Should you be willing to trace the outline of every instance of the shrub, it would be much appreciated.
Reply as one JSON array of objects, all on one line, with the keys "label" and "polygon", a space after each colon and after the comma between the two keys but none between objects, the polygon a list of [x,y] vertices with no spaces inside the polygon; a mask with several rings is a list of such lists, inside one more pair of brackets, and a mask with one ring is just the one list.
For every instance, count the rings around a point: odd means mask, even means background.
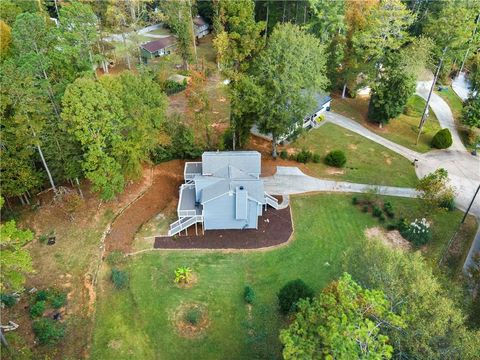
[{"label": "shrub", "polygon": [[249,286],[246,286],[244,290],[244,299],[246,303],[251,304],[254,302],[255,298],[255,294],[253,288]]},{"label": "shrub", "polygon": [[40,235],[38,239],[40,243],[44,244],[47,243],[48,239],[48,236],[44,234],[43,234],[41,235]]},{"label": "shrub", "polygon": [[13,307],[16,303],[16,297],[10,294],[0,294],[0,302],[4,304],[5,306],[9,308]]},{"label": "shrub", "polygon": [[438,131],[434,136],[431,143],[432,146],[438,149],[445,149],[451,146],[453,142],[451,134],[448,128],[446,128]]},{"label": "shrub", "polygon": [[35,297],[35,301],[46,301],[48,299],[49,295],[49,291],[47,290],[40,290],[36,293]]},{"label": "shrub", "polygon": [[63,337],[65,333],[65,329],[63,325],[51,319],[47,318],[43,318],[33,322],[33,330],[40,344],[44,345],[51,344],[55,343]]},{"label": "shrub", "polygon": [[357,205],[359,202],[358,198],[355,196],[353,196],[352,199],[352,203],[353,205]]},{"label": "shrub", "polygon": [[383,213],[381,213],[379,217],[379,221],[382,222],[384,222],[386,219]]},{"label": "shrub", "polygon": [[383,203],[385,204],[384,205],[383,208],[388,217],[393,218],[394,216],[393,207],[391,203],[387,201]]},{"label": "shrub", "polygon": [[442,199],[439,205],[440,207],[445,209],[449,211],[453,211],[455,208],[455,202],[453,194],[449,194]]},{"label": "shrub", "polygon": [[46,303],[43,299],[42,301],[38,301],[30,307],[30,316],[31,318],[35,318],[43,315],[44,312],[46,307]]},{"label": "shrub", "polygon": [[331,151],[325,158],[325,163],[330,166],[337,167],[341,167],[345,166],[346,162],[346,156],[344,152],[340,150],[334,150],[336,151]]},{"label": "shrub", "polygon": [[128,274],[124,271],[120,270],[116,268],[112,268],[111,273],[111,280],[114,285],[116,289],[121,289],[125,288],[128,284]]},{"label": "shrub", "polygon": [[281,150],[280,154],[280,158],[284,160],[286,160],[288,157],[288,152],[284,149],[282,150]]},{"label": "shrub", "polygon": [[111,266],[121,264],[124,260],[124,253],[118,250],[115,250],[108,254],[106,258],[106,262]]},{"label": "shrub", "polygon": [[423,245],[430,241],[432,237],[432,235],[429,223],[427,222],[425,218],[417,219],[409,224],[405,224],[404,222],[400,230],[402,236],[404,237],[413,244],[417,246]]},{"label": "shrub", "polygon": [[313,290],[306,284],[301,279],[297,279],[289,282],[279,291],[278,295],[279,309],[282,314],[287,314],[293,312],[297,310],[296,304],[300,299],[304,299],[313,298],[314,294]]},{"label": "shrub", "polygon": [[368,205],[364,205],[362,209],[363,212],[367,213],[369,210],[369,206]]},{"label": "shrub", "polygon": [[296,161],[302,163],[306,163],[311,161],[313,157],[313,153],[310,151],[305,150],[303,149],[298,153],[296,157]]},{"label": "shrub", "polygon": [[58,309],[62,307],[66,304],[67,300],[66,294],[62,292],[58,291],[56,291],[51,294],[50,299],[51,305],[54,309]]},{"label": "shrub", "polygon": [[181,83],[179,83],[175,81],[170,80],[166,80],[163,85],[164,86],[164,90],[167,95],[171,95],[182,91],[186,89],[187,85],[185,82]]},{"label": "shrub", "polygon": [[196,308],[190,308],[192,309],[188,309],[184,317],[185,322],[186,322],[191,325],[195,326],[200,322],[202,315],[200,309]]},{"label": "shrub", "polygon": [[382,215],[382,211],[379,207],[375,205],[373,208],[372,215],[375,217],[380,217]]},{"label": "shrub", "polygon": [[187,283],[190,281],[192,274],[192,270],[188,267],[180,267],[175,270],[175,280],[173,280],[177,283]]},{"label": "shrub", "polygon": [[320,155],[318,153],[314,153],[313,156],[312,162],[313,161],[315,163],[320,163],[321,159]]}]

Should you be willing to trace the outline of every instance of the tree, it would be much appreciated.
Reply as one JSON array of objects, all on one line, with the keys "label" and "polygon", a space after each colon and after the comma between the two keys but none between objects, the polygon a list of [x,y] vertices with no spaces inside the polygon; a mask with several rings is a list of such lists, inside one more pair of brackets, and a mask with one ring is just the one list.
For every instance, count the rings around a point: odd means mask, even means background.
[{"label": "tree", "polygon": [[299,310],[292,324],[286,329],[281,331],[280,340],[284,346],[283,353],[284,359],[312,358],[339,359],[390,359],[394,350],[385,331],[387,327],[403,328],[404,323],[400,316],[391,311],[391,305],[381,290],[364,289],[353,280],[349,274],[345,273],[339,280],[333,282],[322,291],[318,298],[314,298],[311,302],[302,300],[299,304]]},{"label": "tree", "polygon": [[102,191],[102,198],[107,200],[112,199],[115,195],[123,190],[124,178],[120,163],[114,158],[121,144],[121,137],[117,129],[118,124],[125,118],[121,102],[116,97],[112,96],[96,81],[86,78],[79,78],[67,87],[62,101],[63,107],[62,116],[68,130],[81,144],[84,155],[82,166],[86,177],[92,181],[94,191]]},{"label": "tree", "polygon": [[23,286],[26,279],[26,274],[33,272],[33,268],[31,256],[27,250],[22,247],[33,238],[33,233],[29,230],[22,230],[18,229],[14,220],[10,220],[0,225],[0,247],[2,255],[0,258],[0,289],[2,292],[7,291],[19,291]]},{"label": "tree", "polygon": [[[191,74],[191,80],[185,92],[189,112],[193,115],[194,120],[196,124],[196,128],[204,130],[204,141],[207,148],[211,148],[212,145],[211,140],[211,119],[210,115],[211,107],[208,94],[205,88],[206,82],[206,78],[204,74],[200,72],[192,71]],[[200,138],[203,137],[200,132]]]},{"label": "tree", "polygon": [[0,59],[4,58],[10,50],[10,46],[12,41],[11,36],[11,28],[2,20],[0,20]]},{"label": "tree", "polygon": [[469,66],[470,68],[470,72],[468,76],[471,84],[471,90],[474,91],[478,91],[480,88],[480,52],[477,52],[473,57]]},{"label": "tree", "polygon": [[260,50],[263,44],[261,33],[265,28],[265,23],[261,21],[256,23],[254,9],[255,5],[252,0],[219,0],[216,6],[216,14],[214,20],[216,35],[213,43],[217,51],[217,58],[218,66],[232,76],[231,71],[237,72],[242,64]]},{"label": "tree", "polygon": [[470,96],[468,100],[466,101],[462,110],[462,123],[472,128],[475,127],[480,128],[480,95],[477,94],[476,96]]},{"label": "tree", "polygon": [[[387,64],[385,68],[376,79],[371,91],[371,95],[368,112],[369,119],[380,124],[387,123],[392,119],[396,117],[402,113],[409,98],[415,92],[416,80],[413,74],[397,60],[391,60],[390,64]],[[397,55],[390,55],[393,57]]]},{"label": "tree", "polygon": [[177,50],[183,61],[184,69],[188,70],[189,64],[194,57],[194,51],[196,58],[195,37],[193,27],[192,10],[190,1],[180,0],[174,0],[170,1],[167,1],[162,4],[162,9],[165,14],[167,23],[177,38]]},{"label": "tree", "polygon": [[309,299],[314,297],[314,292],[305,282],[300,279],[296,279],[288,282],[281,288],[277,296],[279,305],[280,312],[285,315],[297,310],[297,303],[302,299]]},{"label": "tree", "polygon": [[455,195],[454,190],[448,183],[448,174],[447,170],[440,168],[429,174],[423,177],[419,182],[416,188],[417,191],[421,192],[420,198],[424,200],[429,209],[433,209],[441,206],[448,201],[452,201]]},{"label": "tree", "polygon": [[328,81],[325,75],[325,65],[326,59],[323,47],[318,39],[303,31],[299,27],[289,24],[283,24],[276,27],[273,32],[266,47],[255,59],[251,73],[251,79],[257,88],[256,92],[259,98],[251,112],[256,114],[258,118],[258,126],[261,132],[272,135],[272,156],[277,157],[276,147],[279,137],[288,135],[303,119],[314,106],[314,101],[311,95],[314,92],[321,92],[326,88]]},{"label": "tree", "polygon": [[463,311],[456,306],[459,301],[451,298],[460,292],[450,280],[448,284],[449,292],[441,286],[440,280],[435,277],[432,268],[423,258],[420,252],[407,252],[388,248],[380,242],[367,240],[351,248],[344,261],[344,269],[350,273],[358,282],[369,288],[376,289],[382,291],[389,302],[391,311],[402,317],[406,325],[401,328],[395,327],[387,327],[386,332],[394,349],[393,359],[423,359],[427,360],[442,359],[477,359],[480,347],[480,333],[468,330],[465,325]]}]

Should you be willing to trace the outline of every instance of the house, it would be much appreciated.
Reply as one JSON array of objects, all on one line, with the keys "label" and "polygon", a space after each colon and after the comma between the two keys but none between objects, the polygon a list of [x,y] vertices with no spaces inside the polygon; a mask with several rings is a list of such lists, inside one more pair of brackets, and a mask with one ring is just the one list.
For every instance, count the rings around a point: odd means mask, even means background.
[{"label": "house", "polygon": [[193,20],[195,35],[196,38],[201,38],[208,34],[209,34],[210,25],[201,17],[200,16],[196,16]]},{"label": "house", "polygon": [[164,56],[169,54],[175,49],[176,45],[176,41],[175,37],[171,36],[166,37],[162,38],[142,44],[140,47],[142,59],[146,62],[147,60],[152,58]]},{"label": "house", "polygon": [[323,93],[314,93],[313,97],[316,103],[314,112],[305,117],[303,121],[303,128],[308,129],[313,128],[318,126],[318,122],[316,121],[319,116],[326,111],[330,111],[331,103],[332,98],[328,95]]},{"label": "house", "polygon": [[261,154],[255,151],[226,151],[224,152],[203,152],[202,162],[186,162],[184,170],[184,183],[180,188],[177,212],[179,220],[170,225],[169,235],[173,236],[193,225],[201,224],[203,230],[224,229],[256,229],[258,225],[258,219],[262,214],[264,208],[268,205],[278,209],[278,200],[265,192],[263,181],[260,177],[261,169]]}]

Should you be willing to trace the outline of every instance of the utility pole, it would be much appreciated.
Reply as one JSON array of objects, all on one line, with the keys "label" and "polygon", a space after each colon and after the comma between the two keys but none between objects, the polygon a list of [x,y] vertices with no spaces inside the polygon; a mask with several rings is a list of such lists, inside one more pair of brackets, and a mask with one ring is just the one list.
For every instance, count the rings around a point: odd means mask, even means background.
[{"label": "utility pole", "polygon": [[477,195],[480,190],[480,185],[478,185],[477,189],[467,209],[462,219],[461,223],[463,224],[470,210],[473,203],[474,202]]},{"label": "utility pole", "polygon": [[424,125],[428,116],[429,106],[430,101],[432,93],[438,78],[439,74],[443,61],[444,56],[448,47],[449,46],[445,46],[443,50],[441,58],[434,77],[432,85],[429,92],[424,110],[419,126],[419,130],[416,141],[416,145],[418,145],[418,142]]}]

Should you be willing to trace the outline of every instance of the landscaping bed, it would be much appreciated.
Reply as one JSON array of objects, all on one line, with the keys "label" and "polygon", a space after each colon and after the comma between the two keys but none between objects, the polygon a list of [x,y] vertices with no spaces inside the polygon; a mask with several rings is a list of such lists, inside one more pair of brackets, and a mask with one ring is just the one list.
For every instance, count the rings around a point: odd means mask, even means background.
[{"label": "landscaping bed", "polygon": [[177,235],[173,237],[155,237],[154,249],[253,249],[273,247],[288,242],[293,231],[291,215],[289,206],[287,208],[279,210],[268,208],[258,220],[258,229],[232,230],[207,230],[203,235],[200,224],[198,227],[198,235],[195,235],[195,227],[191,226],[188,230],[189,235]]}]

